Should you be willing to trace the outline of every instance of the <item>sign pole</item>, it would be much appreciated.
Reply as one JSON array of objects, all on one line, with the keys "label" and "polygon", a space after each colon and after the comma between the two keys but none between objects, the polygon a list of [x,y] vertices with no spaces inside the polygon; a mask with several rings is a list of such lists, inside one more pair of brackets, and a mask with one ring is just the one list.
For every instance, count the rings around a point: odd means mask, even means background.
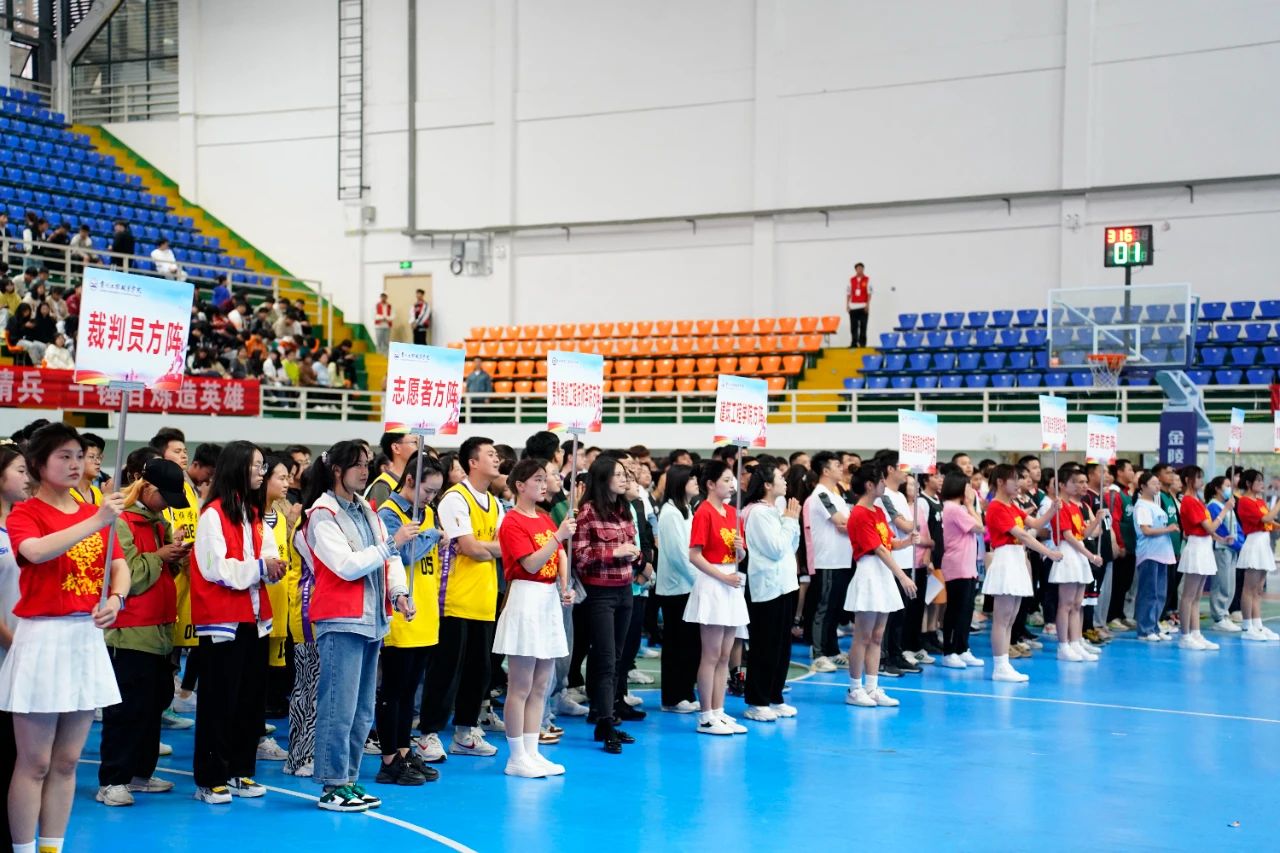
[{"label": "sign pole", "polygon": [[[114,475],[116,490],[121,491],[124,460],[124,450],[129,398],[131,392],[145,389],[145,384],[133,382],[110,382],[107,387],[121,391],[121,406],[117,429],[115,456]],[[111,579],[111,555],[115,544],[116,532],[114,521],[109,527],[104,562],[104,574],[100,603],[104,606],[110,593]]]},{"label": "sign pole", "polygon": [[[568,517],[572,518],[576,517],[576,480],[578,471],[577,460],[580,429],[568,429],[572,437],[571,460],[571,477],[568,490],[569,512]],[[573,554],[572,541],[566,551],[567,565],[570,578],[572,580],[573,562]]]},{"label": "sign pole", "polygon": [[[416,467],[414,479],[414,490],[411,523],[420,528],[422,523],[421,508],[419,502],[421,491],[420,487],[422,475],[422,460],[425,449],[425,436],[435,435],[435,430],[428,428],[416,428],[410,431],[417,436],[417,442]],[[411,561],[407,574],[409,579],[407,597],[412,606],[414,587],[413,565]]]}]

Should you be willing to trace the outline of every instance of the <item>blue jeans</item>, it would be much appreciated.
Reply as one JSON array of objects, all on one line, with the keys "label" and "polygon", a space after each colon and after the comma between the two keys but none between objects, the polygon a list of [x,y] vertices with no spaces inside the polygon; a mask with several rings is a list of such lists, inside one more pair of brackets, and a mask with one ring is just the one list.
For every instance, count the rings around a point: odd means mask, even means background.
[{"label": "blue jeans", "polygon": [[1167,565],[1146,559],[1137,566],[1138,582],[1137,603],[1135,609],[1135,617],[1138,624],[1137,632],[1139,636],[1159,633],[1159,618],[1164,605],[1167,588]]},{"label": "blue jeans", "polygon": [[365,743],[374,721],[377,665],[381,642],[344,631],[328,631],[318,637],[316,643],[320,660],[320,673],[317,689],[315,730],[314,781],[327,787],[341,786],[357,781]]}]

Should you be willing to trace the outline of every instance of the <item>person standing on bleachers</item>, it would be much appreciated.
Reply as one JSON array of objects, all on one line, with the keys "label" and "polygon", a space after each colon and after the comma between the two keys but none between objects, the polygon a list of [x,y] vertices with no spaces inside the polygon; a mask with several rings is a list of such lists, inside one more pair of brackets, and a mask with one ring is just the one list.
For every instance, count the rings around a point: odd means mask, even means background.
[{"label": "person standing on bleachers", "polygon": [[389,295],[384,291],[380,296],[379,302],[375,306],[375,318],[374,325],[375,329],[376,349],[379,354],[386,355],[388,351],[394,319],[394,310],[389,300]]},{"label": "person standing on bleachers", "polygon": [[88,225],[80,225],[77,235],[70,239],[71,274],[78,276],[82,275],[84,267],[96,263],[96,256],[94,251],[91,233]]},{"label": "person standing on bleachers", "polygon": [[156,273],[169,280],[186,281],[187,275],[178,262],[168,239],[162,237],[158,242],[155,249],[151,251],[150,256],[155,266]]},{"label": "person standing on bleachers", "polygon": [[425,299],[425,290],[419,289],[415,293],[415,301],[412,312],[411,324],[414,344],[419,345],[427,345],[431,319],[431,304]]},{"label": "person standing on bleachers", "polygon": [[127,223],[122,220],[117,220],[113,227],[113,234],[110,251],[114,255],[111,259],[111,266],[120,268],[125,266],[125,259],[118,255],[131,256],[135,254],[135,239]]},{"label": "person standing on bleachers", "polygon": [[866,347],[867,329],[871,291],[869,277],[865,275],[865,266],[859,262],[854,265],[855,274],[850,279],[847,295],[847,308],[850,320],[851,348]]}]

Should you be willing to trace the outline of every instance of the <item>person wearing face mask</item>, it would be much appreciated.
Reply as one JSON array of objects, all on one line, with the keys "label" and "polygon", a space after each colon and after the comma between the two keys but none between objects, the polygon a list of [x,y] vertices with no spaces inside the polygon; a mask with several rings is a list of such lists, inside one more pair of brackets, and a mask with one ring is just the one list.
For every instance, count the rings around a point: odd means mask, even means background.
[{"label": "person wearing face mask", "polygon": [[[1226,633],[1241,633],[1243,629],[1230,618],[1230,604],[1235,595],[1236,579],[1236,565],[1239,552],[1244,540],[1234,508],[1233,494],[1233,483],[1240,473],[1239,467],[1227,468],[1226,475],[1213,478],[1206,487],[1205,494],[1209,499],[1207,509],[1211,516],[1223,518],[1215,533],[1213,548],[1216,571],[1212,579],[1210,593],[1210,608],[1211,630]],[[1230,500],[1233,506],[1230,512],[1222,513]]]},{"label": "person wearing face mask", "polygon": [[[1177,569],[1183,576],[1179,605],[1181,631],[1180,648],[1198,651],[1217,650],[1220,646],[1205,639],[1200,629],[1200,601],[1206,576],[1212,577],[1217,571],[1217,564],[1212,551],[1213,538],[1218,536],[1217,530],[1234,507],[1234,502],[1229,499],[1216,516],[1211,516],[1206,506],[1198,496],[1203,483],[1203,470],[1196,466],[1186,466],[1178,472],[1185,490],[1179,505],[1179,519],[1184,539],[1184,547]],[[1231,541],[1222,536],[1223,544]]]},{"label": "person wearing face mask", "polygon": [[1098,660],[1098,648],[1083,639],[1083,602],[1086,587],[1093,582],[1092,568],[1102,565],[1102,556],[1089,552],[1084,541],[1094,537],[1102,524],[1102,515],[1086,517],[1087,508],[1080,503],[1087,487],[1087,479],[1083,469],[1071,462],[1062,466],[1058,472],[1060,507],[1054,521],[1054,539],[1064,555],[1062,560],[1055,562],[1050,571],[1049,582],[1058,586],[1058,603],[1056,625],[1058,644],[1058,659],[1073,662],[1090,662]]},{"label": "person wearing face mask", "polygon": [[1241,599],[1241,608],[1244,621],[1243,639],[1251,641],[1280,641],[1280,635],[1264,625],[1261,616],[1261,602],[1267,574],[1276,569],[1276,559],[1270,537],[1280,511],[1280,503],[1268,509],[1263,497],[1263,474],[1259,471],[1250,468],[1240,475],[1240,495],[1237,501],[1237,512],[1245,538],[1238,561],[1238,567],[1244,570],[1244,583]]}]

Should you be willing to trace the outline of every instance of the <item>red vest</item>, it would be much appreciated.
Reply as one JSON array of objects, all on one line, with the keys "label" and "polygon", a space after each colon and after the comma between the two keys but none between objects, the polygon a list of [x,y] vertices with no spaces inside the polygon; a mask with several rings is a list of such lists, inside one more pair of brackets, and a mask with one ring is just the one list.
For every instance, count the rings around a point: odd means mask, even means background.
[{"label": "red vest", "polygon": [[[351,581],[343,579],[327,566],[319,555],[312,549],[315,584],[309,607],[309,618],[312,623],[333,619],[359,619],[363,615],[364,577]],[[390,590],[389,562],[383,561],[384,589]],[[336,514],[326,507],[316,507],[311,513],[326,512],[336,519]],[[386,613],[389,617],[393,612],[389,601],[384,601]],[[378,529],[376,517],[373,528],[376,533]]]},{"label": "red vest", "polygon": [[[206,580],[199,569],[197,551],[192,550],[190,576],[192,621],[196,626],[229,623],[255,623],[251,596],[249,590],[236,590]],[[217,520],[222,526],[227,558],[241,560],[246,559],[243,537],[243,526],[232,524],[223,513],[220,501],[215,500],[206,507],[215,510]],[[259,560],[262,550],[262,526],[260,519],[251,522],[252,548],[251,557]],[[260,617],[264,622],[272,617],[269,597],[260,589],[259,600]]]},{"label": "red vest", "polygon": [[869,295],[869,277],[865,276],[851,276],[849,287],[848,303],[867,303]]},{"label": "red vest", "polygon": [[[112,627],[122,628],[172,624],[177,622],[177,609],[176,586],[171,572],[165,566],[154,584],[143,592],[129,597],[125,610],[119,613]],[[148,520],[138,513],[126,511],[121,516],[132,533],[137,553],[154,553],[164,544],[166,537],[161,533],[165,522]]]}]

